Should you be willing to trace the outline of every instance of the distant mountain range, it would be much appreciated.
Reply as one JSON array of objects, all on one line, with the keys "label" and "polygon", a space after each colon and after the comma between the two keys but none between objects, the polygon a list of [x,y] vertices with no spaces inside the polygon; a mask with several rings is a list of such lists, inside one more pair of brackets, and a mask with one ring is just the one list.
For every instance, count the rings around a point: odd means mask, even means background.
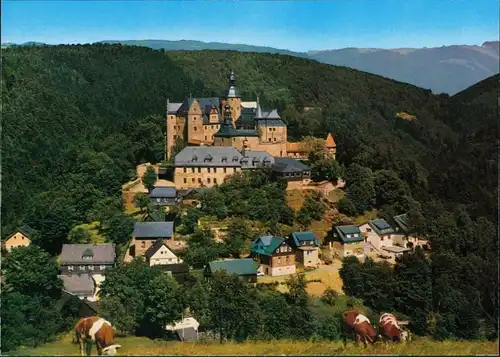
[{"label": "distant mountain range", "polygon": [[[228,50],[244,52],[259,52],[293,56],[312,59],[328,64],[348,67],[371,73],[431,90],[435,93],[446,93],[453,95],[470,86],[499,72],[499,41],[486,42],[479,46],[461,45],[445,46],[433,48],[410,48],[388,49],[364,48],[349,48],[334,50],[310,51],[306,53],[268,47],[239,44],[231,44],[216,42],[207,42],[184,40],[179,41],[157,40],[132,40],[122,41],[109,40],[100,42],[112,44],[120,43],[124,45],[141,46],[172,51],[177,50]],[[29,42],[19,46],[30,46],[43,45],[43,43]],[[19,45],[2,43],[2,48],[10,47]]]}]

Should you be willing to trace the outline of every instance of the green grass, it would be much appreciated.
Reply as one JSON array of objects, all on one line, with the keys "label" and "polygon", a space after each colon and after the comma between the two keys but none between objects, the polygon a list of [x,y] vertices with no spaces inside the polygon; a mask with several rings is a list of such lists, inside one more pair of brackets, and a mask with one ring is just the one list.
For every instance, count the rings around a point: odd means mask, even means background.
[{"label": "green grass", "polygon": [[328,199],[329,199],[334,202],[337,202],[341,200],[345,195],[345,191],[344,191],[340,189],[333,189],[328,195]]},{"label": "green grass", "polygon": [[[267,355],[294,354],[304,355],[319,354],[404,354],[427,355],[467,355],[488,354],[495,355],[498,351],[498,341],[493,342],[471,341],[447,341],[439,342],[424,338],[419,339],[406,343],[385,345],[380,343],[365,348],[356,346],[349,342],[345,348],[340,341],[292,341],[286,340],[270,342],[252,341],[244,343],[228,343],[220,344],[216,342],[197,343],[168,341],[158,341],[137,337],[127,337],[123,338],[117,338],[117,342],[123,346],[119,351],[119,355],[160,355],[164,354],[173,355]],[[68,335],[58,341],[44,345],[34,349],[21,349],[8,355],[59,355],[74,356],[79,355],[79,346],[71,343],[71,336]],[[96,354],[95,348],[91,351]]]}]

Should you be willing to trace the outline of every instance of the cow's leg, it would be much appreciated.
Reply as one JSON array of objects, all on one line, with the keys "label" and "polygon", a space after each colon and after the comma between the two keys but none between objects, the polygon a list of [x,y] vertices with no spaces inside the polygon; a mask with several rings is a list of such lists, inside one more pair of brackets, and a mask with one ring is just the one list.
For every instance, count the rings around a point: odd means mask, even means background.
[{"label": "cow's leg", "polygon": [[80,352],[82,357],[85,356],[84,347],[84,343],[83,339],[80,339],[79,342],[80,348]]},{"label": "cow's leg", "polygon": [[91,340],[87,340],[86,343],[86,354],[87,356],[91,356],[92,346],[92,342]]},{"label": "cow's leg", "polygon": [[102,354],[102,349],[98,339],[96,339],[96,347],[98,355],[101,356]]},{"label": "cow's leg", "polygon": [[355,332],[354,335],[355,343],[356,347],[358,347],[360,342],[361,337],[360,336],[360,335]]}]

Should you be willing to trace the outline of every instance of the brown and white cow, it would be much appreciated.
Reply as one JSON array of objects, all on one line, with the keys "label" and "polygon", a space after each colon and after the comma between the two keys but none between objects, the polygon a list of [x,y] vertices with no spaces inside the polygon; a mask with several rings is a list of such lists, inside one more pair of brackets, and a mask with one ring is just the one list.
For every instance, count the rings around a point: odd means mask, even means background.
[{"label": "brown and white cow", "polygon": [[386,341],[391,341],[396,342],[405,341],[409,340],[409,336],[408,332],[402,329],[394,315],[389,313],[383,313],[380,317],[378,326],[382,336]]},{"label": "brown and white cow", "polygon": [[103,318],[96,316],[90,316],[92,317],[83,318],[79,320],[74,329],[75,335],[75,342],[80,344],[81,356],[84,356],[84,344],[86,347],[86,351],[87,355],[90,355],[92,347],[92,343],[96,344],[98,355],[108,355],[113,356],[117,354],[117,349],[121,347],[121,345],[115,344],[114,337],[114,330],[111,324]]},{"label": "brown and white cow", "polygon": [[356,343],[357,345],[361,340],[365,347],[367,347],[367,342],[371,344],[375,342],[377,338],[377,334],[375,330],[366,316],[353,310],[343,311],[342,318],[345,325],[349,330],[353,331]]}]

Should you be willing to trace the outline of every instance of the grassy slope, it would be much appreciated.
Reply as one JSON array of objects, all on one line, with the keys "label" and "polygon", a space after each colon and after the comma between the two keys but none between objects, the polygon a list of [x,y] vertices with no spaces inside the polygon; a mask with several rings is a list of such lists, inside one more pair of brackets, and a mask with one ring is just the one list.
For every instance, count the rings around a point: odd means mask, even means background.
[{"label": "grassy slope", "polygon": [[[450,341],[439,342],[426,339],[419,339],[406,344],[393,344],[386,346],[379,344],[366,348],[356,347],[350,342],[345,349],[340,341],[310,342],[281,341],[275,342],[249,342],[240,344],[230,343],[221,345],[215,342],[207,343],[187,343],[160,341],[155,341],[145,338],[131,337],[117,339],[123,347],[120,351],[120,355],[160,355],[165,354],[174,355],[266,355],[297,354],[301,355],[322,354],[405,354],[428,355],[454,355],[458,353],[462,355],[493,354],[498,353],[498,342],[472,342]],[[56,342],[45,345],[35,349],[24,349],[10,355],[78,355],[78,346],[71,343],[71,336],[68,335]],[[94,348],[92,353],[96,353]]]}]

